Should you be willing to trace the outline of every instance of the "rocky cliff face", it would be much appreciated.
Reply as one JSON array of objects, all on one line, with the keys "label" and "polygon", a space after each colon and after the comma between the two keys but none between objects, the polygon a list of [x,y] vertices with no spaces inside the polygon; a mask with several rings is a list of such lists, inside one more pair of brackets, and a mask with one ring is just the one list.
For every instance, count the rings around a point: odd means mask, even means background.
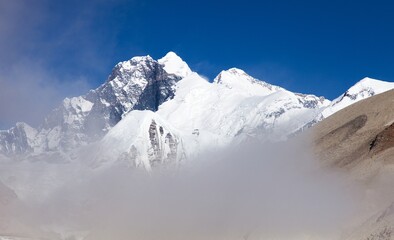
[{"label": "rocky cliff face", "polygon": [[6,155],[21,154],[32,151],[32,146],[31,148],[32,143],[31,141],[36,133],[35,129],[31,128],[31,127],[24,123],[17,123],[16,126],[8,130],[0,131],[0,152]]},{"label": "rocky cliff face", "polygon": [[[102,138],[104,134],[122,119],[125,114],[133,110],[149,110],[156,111],[159,105],[173,97],[175,90],[175,84],[183,77],[171,72],[169,73],[164,70],[165,65],[161,64],[149,56],[144,57],[135,57],[127,61],[117,64],[106,82],[96,89],[89,92],[86,95],[72,98],[66,98],[59,107],[53,110],[45,119],[44,123],[37,129],[31,130],[28,135],[24,129],[25,124],[20,124],[9,130],[0,132],[0,152],[9,156],[17,154],[42,153],[48,151],[69,151],[79,146],[84,145]],[[178,59],[173,56],[165,62],[168,63]]]},{"label": "rocky cliff face", "polygon": [[128,166],[145,168],[149,170],[153,167],[163,163],[176,164],[184,159],[185,150],[183,146],[183,140],[180,133],[154,112],[150,111],[138,111],[137,110],[126,116],[115,126],[108,133],[103,139],[96,144],[96,147],[93,167],[110,166],[114,164],[122,164]]}]

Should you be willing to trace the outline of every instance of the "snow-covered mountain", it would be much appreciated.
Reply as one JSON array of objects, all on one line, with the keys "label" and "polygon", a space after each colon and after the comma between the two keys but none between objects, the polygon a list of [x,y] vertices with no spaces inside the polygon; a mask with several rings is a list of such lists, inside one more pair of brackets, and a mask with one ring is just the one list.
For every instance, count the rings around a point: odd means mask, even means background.
[{"label": "snow-covered mountain", "polygon": [[196,73],[191,74],[176,84],[176,92],[174,98],[161,104],[157,112],[147,112],[131,111],[112,129],[108,133],[99,144],[101,149],[110,149],[108,154],[100,153],[98,158],[103,162],[107,162],[114,156],[119,156],[117,160],[130,159],[133,165],[142,166],[149,169],[157,162],[167,162],[170,157],[177,162],[183,159],[189,159],[204,152],[226,146],[237,141],[244,141],[250,138],[260,138],[266,140],[276,141],[281,140],[301,126],[316,117],[322,107],[327,105],[330,101],[311,95],[295,94],[284,89],[253,78],[240,69],[232,68],[219,74],[211,84]]},{"label": "snow-covered mountain", "polygon": [[[14,231],[9,225],[7,217],[1,211],[6,206],[21,202],[45,202],[45,199],[52,199],[64,186],[65,194],[60,194],[60,204],[64,203],[64,197],[77,192],[69,191],[68,186],[79,186],[87,179],[95,181],[103,174],[108,182],[117,174],[121,174],[124,166],[149,170],[159,166],[164,167],[177,165],[215,151],[257,139],[259,144],[265,141],[282,141],[304,128],[309,127],[326,118],[333,120],[328,117],[356,102],[394,88],[394,84],[368,78],[363,79],[333,101],[313,95],[294,93],[278,86],[256,79],[239,69],[233,68],[220,72],[215,79],[211,82],[192,71],[182,59],[171,51],[164,57],[156,61],[149,56],[136,57],[116,65],[107,80],[100,86],[82,96],[67,98],[49,114],[38,128],[34,128],[25,123],[17,123],[12,129],[0,131],[0,163],[2,163],[0,178],[0,213],[7,222],[0,221],[0,239],[37,239],[39,238],[23,238],[19,226],[29,226],[29,222],[15,223],[18,231]],[[394,231],[390,227],[393,220],[393,204],[384,207],[360,227],[363,231],[355,231],[347,239],[383,239]],[[78,206],[85,207],[95,202],[76,199]],[[69,230],[50,225],[48,229],[67,234]],[[98,181],[100,191],[99,196],[112,195],[106,191],[101,192],[102,181]],[[84,236],[87,234],[72,232],[70,236]],[[44,239],[72,239],[66,237],[58,238],[51,236]],[[19,237],[9,236],[9,232],[17,232]],[[32,161],[14,161],[27,159]],[[89,183],[86,188],[92,189]],[[81,192],[86,192],[84,186]],[[38,234],[48,234],[44,231]],[[105,176],[109,172],[112,176]],[[349,112],[343,111],[337,114]],[[336,155],[326,151],[330,155]]]},{"label": "snow-covered mountain", "polygon": [[[253,138],[272,141],[284,140],[288,136],[298,131],[301,127],[324,118],[322,114],[333,106],[331,101],[311,95],[306,95],[293,93],[282,88],[253,78],[240,69],[233,68],[222,72],[210,83],[195,72],[176,84],[176,93],[174,98],[162,104],[156,113],[146,114],[145,122],[156,123],[155,118],[160,118],[161,127],[168,130],[178,142],[176,154],[172,159],[177,161],[194,157],[201,153]],[[144,126],[131,119],[137,119],[142,114],[133,110],[116,126],[107,134],[111,136],[111,142],[106,138],[100,143],[102,148],[117,149],[118,160],[130,159],[133,165],[142,166],[149,169],[157,162],[168,162],[167,153],[164,151],[159,154],[152,155],[155,144],[151,144],[150,150],[146,150],[146,144],[141,152],[135,143],[140,141],[140,136],[127,140],[128,144],[117,145],[118,142],[126,143],[124,139],[124,134],[112,134],[111,131],[127,133],[134,131],[134,126]],[[359,100],[390,89],[391,83],[384,85],[374,84],[372,79],[369,89],[369,96],[362,90],[357,92],[353,91],[360,83],[358,83],[347,92],[352,92],[354,98],[353,103]],[[340,103],[331,111],[336,112],[352,103],[347,102],[347,105]],[[111,157],[101,154],[100,161],[107,162]],[[142,131],[147,135],[150,129],[146,124]],[[156,139],[146,138],[145,142],[156,141]],[[169,144],[163,139],[159,145]],[[127,121],[129,124],[120,124]],[[111,151],[110,156],[114,156]]]},{"label": "snow-covered mountain", "polygon": [[149,170],[157,163],[176,163],[183,159],[186,151],[183,147],[183,141],[181,133],[169,124],[157,114],[149,110],[141,111],[137,110],[131,112],[114,127],[108,133],[100,142],[96,144],[95,149],[94,163],[93,167],[99,167],[103,165],[112,165],[114,161],[129,166],[142,166]]},{"label": "snow-covered mountain", "polygon": [[94,163],[99,165],[114,161],[127,162],[132,165],[141,166],[149,169],[158,162],[179,162],[215,148],[255,138],[271,141],[277,141],[285,139],[290,135],[321,120],[355,102],[381,92],[394,88],[394,84],[367,78],[358,83],[332,102],[322,97],[295,93],[252,77],[240,69],[234,68],[220,72],[213,82],[208,81],[196,73],[192,72],[186,62],[171,51],[166,56],[156,61],[149,56],[133,58],[117,64],[104,84],[82,96],[65,99],[59,107],[53,110],[37,130],[24,123],[19,123],[9,130],[0,131],[0,153],[7,156],[14,156],[59,153],[66,157],[81,147],[94,143],[100,150]]},{"label": "snow-covered mountain", "polygon": [[[62,151],[66,152],[101,138],[110,129],[120,121],[124,115],[132,110],[148,110],[156,111],[159,105],[174,96],[175,84],[191,72],[187,65],[171,51],[161,61],[170,66],[168,72],[163,68],[166,66],[148,56],[144,57],[135,57],[127,61],[121,62],[116,65],[105,83],[94,90],[89,91],[86,95],[72,98],[66,98],[59,107],[53,110],[38,129],[34,129],[23,123],[19,123],[12,129],[0,132],[0,152],[6,155],[37,153],[52,151]],[[180,73],[170,71],[177,68],[183,69]]]},{"label": "snow-covered mountain", "polygon": [[300,128],[297,132],[299,132],[311,127],[317,123],[339,111],[357,102],[378,94],[394,89],[394,82],[387,82],[366,77],[358,82],[350,88],[344,93],[332,101],[325,107],[321,108],[320,113],[311,121],[305,125]]},{"label": "snow-covered mountain", "polygon": [[368,98],[377,94],[385,92],[389,90],[394,89],[394,82],[387,82],[366,77],[358,82],[344,93],[340,96],[332,101],[330,105],[322,111],[322,118],[326,118],[336,112],[354,103],[364,99]]}]

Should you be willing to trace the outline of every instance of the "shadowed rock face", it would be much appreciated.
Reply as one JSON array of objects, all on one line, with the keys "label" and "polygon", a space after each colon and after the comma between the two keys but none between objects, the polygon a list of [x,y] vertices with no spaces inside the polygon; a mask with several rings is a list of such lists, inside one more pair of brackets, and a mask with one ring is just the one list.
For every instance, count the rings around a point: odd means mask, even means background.
[{"label": "shadowed rock face", "polygon": [[[121,154],[118,160],[122,161],[134,167],[143,167],[146,169],[151,169],[151,168],[164,163],[170,163],[177,164],[177,160],[182,157],[177,155],[183,151],[178,151],[180,141],[177,136],[173,134],[167,129],[165,129],[161,126],[154,120],[152,120],[148,128],[143,130],[147,135],[148,141],[146,146],[137,145],[131,145],[128,151]],[[146,162],[140,160],[144,159]]]},{"label": "shadowed rock face", "polygon": [[97,140],[103,137],[105,133],[120,121],[125,114],[133,110],[151,110],[156,111],[159,105],[168,100],[174,97],[175,85],[182,77],[166,72],[162,64],[148,56],[146,57],[136,57],[124,62],[117,64],[106,82],[96,89],[89,91],[86,95],[72,98],[66,98],[60,106],[52,111],[46,118],[42,125],[36,131],[35,136],[31,136],[34,141],[30,142],[23,127],[18,126],[6,131],[0,131],[0,153],[9,156],[21,154],[26,154],[34,152],[63,151],[66,152],[80,146]]},{"label": "shadowed rock face", "polygon": [[147,86],[140,96],[138,102],[133,109],[138,110],[146,110],[157,111],[159,106],[166,101],[172,99],[174,96],[175,90],[174,85],[175,87],[175,81],[164,81],[160,80],[151,83]]},{"label": "shadowed rock face", "polygon": [[[90,102],[94,103],[92,109],[87,118],[85,127],[94,126],[99,127],[104,129],[115,125],[122,117],[126,113],[132,110],[143,110],[147,109],[156,111],[159,105],[167,100],[171,99],[174,95],[175,87],[175,83],[182,78],[171,74],[167,74],[159,63],[149,57],[145,57],[147,58],[137,61],[130,60],[130,66],[125,67],[125,64],[118,64],[114,69],[107,82],[95,90],[90,92],[86,97]],[[91,129],[91,134],[98,133],[97,129]]]},{"label": "shadowed rock face", "polygon": [[394,147],[394,123],[393,123],[378,134],[376,136],[370,144],[370,149],[371,154],[378,154],[386,150]]},{"label": "shadowed rock face", "polygon": [[9,155],[14,153],[19,154],[31,151],[31,148],[28,142],[28,138],[24,129],[25,125],[23,124],[17,124],[16,126],[8,130],[4,131],[0,131],[0,152],[4,153],[5,155]]},{"label": "shadowed rock face", "polygon": [[149,160],[152,167],[153,166],[158,163],[165,162],[169,162],[173,161],[177,158],[177,154],[178,142],[174,136],[169,132],[165,134],[162,126],[158,126],[156,122],[153,119],[149,128],[150,149],[151,149],[149,156]]},{"label": "shadowed rock face", "polygon": [[114,68],[106,83],[95,90],[89,92],[85,98],[94,105],[83,120],[82,124],[78,132],[86,135],[88,140],[93,141],[101,137],[111,128],[120,121],[125,114],[132,110],[143,110],[147,109],[156,111],[160,104],[174,97],[175,85],[181,78],[171,74],[167,74],[158,62],[149,57],[144,57],[137,60],[133,59],[119,64]]}]

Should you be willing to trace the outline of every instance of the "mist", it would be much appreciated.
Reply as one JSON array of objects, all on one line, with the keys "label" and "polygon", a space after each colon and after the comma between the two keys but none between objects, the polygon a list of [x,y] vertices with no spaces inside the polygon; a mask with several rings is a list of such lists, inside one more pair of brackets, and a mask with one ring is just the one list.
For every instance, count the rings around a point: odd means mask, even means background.
[{"label": "mist", "polygon": [[[283,143],[267,146],[259,142],[255,142],[205,155],[176,167],[160,166],[149,172],[144,169],[130,168],[120,165],[96,169],[91,168],[86,158],[63,164],[36,161],[32,163],[22,162],[18,164],[2,165],[2,181],[16,191],[19,200],[3,208],[8,212],[7,221],[17,223],[9,229],[38,237],[51,237],[51,239],[83,239],[117,239],[325,239],[339,239],[343,229],[360,209],[359,202],[363,195],[362,188],[350,180],[345,173],[320,166],[305,147],[298,144]],[[22,225],[25,229],[20,231]]]},{"label": "mist", "polygon": [[118,0],[109,2],[97,0],[82,3],[74,0],[64,2],[60,4],[47,0],[37,0],[33,2],[28,0],[0,0],[0,53],[0,110],[1,114],[0,129],[8,129],[18,122],[22,121],[34,126],[40,125],[47,114],[55,107],[59,105],[65,97],[82,95],[105,80],[112,67],[117,62],[112,62],[116,35],[119,30],[114,26],[103,33],[97,25],[105,23],[112,9],[118,7],[125,0]]}]

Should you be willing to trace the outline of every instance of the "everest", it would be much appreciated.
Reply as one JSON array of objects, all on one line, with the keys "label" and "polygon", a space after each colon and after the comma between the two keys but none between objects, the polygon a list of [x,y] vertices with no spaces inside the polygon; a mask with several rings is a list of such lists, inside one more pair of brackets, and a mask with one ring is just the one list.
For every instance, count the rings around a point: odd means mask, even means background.
[{"label": "everest", "polygon": [[241,69],[233,68],[220,72],[215,79],[211,82],[191,70],[187,64],[172,51],[158,61],[148,56],[134,57],[127,61],[118,63],[113,69],[107,80],[99,87],[81,96],[64,99],[61,105],[52,111],[38,128],[34,128],[25,123],[18,123],[12,129],[0,131],[0,154],[7,158],[27,158],[39,155],[55,154],[67,161],[71,160],[74,153],[88,147],[97,149],[95,158],[92,160],[94,168],[119,163],[148,169],[161,164],[177,164],[185,160],[192,159],[200,154],[233,144],[256,138],[265,141],[281,141],[344,108],[356,102],[374,95],[394,88],[394,84],[368,78],[362,80],[332,102],[323,97],[307,94],[294,93],[285,89],[251,77]]}]

